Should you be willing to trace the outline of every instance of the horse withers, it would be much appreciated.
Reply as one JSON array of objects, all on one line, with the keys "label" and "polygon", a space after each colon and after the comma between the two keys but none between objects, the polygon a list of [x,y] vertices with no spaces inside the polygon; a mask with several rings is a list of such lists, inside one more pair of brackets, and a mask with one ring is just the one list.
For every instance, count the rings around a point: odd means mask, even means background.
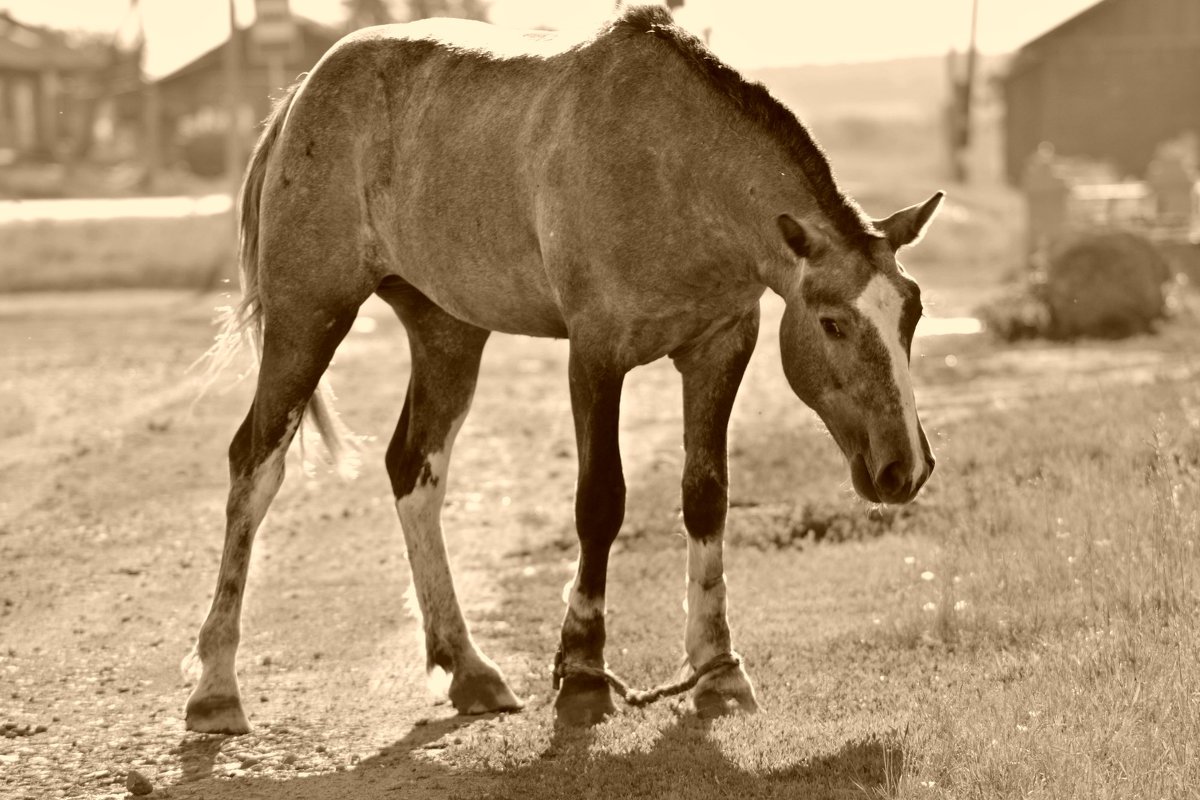
[{"label": "horse withers", "polygon": [[466,21],[439,20],[364,29],[338,42],[272,112],[249,166],[241,196],[242,301],[219,338],[214,363],[220,364],[243,337],[254,340],[261,361],[253,404],[231,443],[226,535],[215,595],[194,649],[203,670],[186,708],[186,726],[198,732],[247,732],[235,671],[241,605],[253,537],[284,476],[285,454],[306,413],[344,464],[353,456],[321,378],[362,302],[375,292],[392,306],[407,331],[412,363],[408,391],[386,459],[424,625],[427,666],[450,672],[449,698],[467,715],[521,707],[499,669],[472,641],[455,593],[439,521],[451,449],[471,402],[483,349],[491,331],[569,339],[569,385],[579,454],[575,513],[581,551],[562,628],[556,677],[563,679],[556,704],[560,719],[587,724],[614,709],[604,659],[606,561],[624,515],[625,487],[618,445],[618,411],[624,377],[630,369],[668,355],[683,377],[685,451],[681,503],[688,536],[686,658],[699,677],[692,698],[703,712],[757,705],[750,678],[733,652],[727,617],[722,538],[728,502],[726,432],[732,404],[757,336],[760,297],[768,287],[787,301],[780,332],[785,373],[796,394],[821,416],[848,460],[855,489],[870,502],[907,503],[930,475],[934,462],[916,413],[909,374],[909,349],[921,308],[918,287],[896,263],[895,252],[921,235],[942,196],[873,222],[839,191],[823,153],[802,124],[760,85],[746,82],[656,8],[636,8],[583,39],[542,32],[518,33]]}]

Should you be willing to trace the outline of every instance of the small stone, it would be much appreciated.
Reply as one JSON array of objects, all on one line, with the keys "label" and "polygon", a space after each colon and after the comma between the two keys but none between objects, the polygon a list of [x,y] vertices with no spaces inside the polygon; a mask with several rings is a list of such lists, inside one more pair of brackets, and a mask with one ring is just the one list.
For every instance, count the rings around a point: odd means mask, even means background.
[{"label": "small stone", "polygon": [[261,666],[268,667],[272,665],[272,657],[269,655],[264,655],[259,658],[259,665]]},{"label": "small stone", "polygon": [[259,757],[252,755],[245,755],[240,762],[240,767],[243,769],[247,769],[260,763],[262,761]]},{"label": "small stone", "polygon": [[140,796],[149,794],[153,792],[154,788],[152,784],[144,775],[137,771],[132,769],[128,771],[125,783],[125,787],[131,794]]},{"label": "small stone", "polygon": [[43,733],[48,730],[48,726],[44,724],[38,724],[34,729],[34,734]]},{"label": "small stone", "polygon": [[297,757],[294,753],[288,752],[282,758],[282,762],[289,765],[293,764],[297,761]]},{"label": "small stone", "polygon": [[322,744],[318,744],[315,748],[316,753],[326,753],[326,747]]}]

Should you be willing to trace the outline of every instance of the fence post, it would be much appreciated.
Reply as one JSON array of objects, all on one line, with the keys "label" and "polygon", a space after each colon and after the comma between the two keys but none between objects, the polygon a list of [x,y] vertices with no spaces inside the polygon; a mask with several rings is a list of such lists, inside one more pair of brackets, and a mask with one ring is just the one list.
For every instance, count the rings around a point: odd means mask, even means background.
[{"label": "fence post", "polygon": [[1158,154],[1150,164],[1147,173],[1147,182],[1153,193],[1157,226],[1173,228],[1185,228],[1189,226],[1194,212],[1193,205],[1198,176],[1196,166],[1177,152],[1166,151]]},{"label": "fence post", "polygon": [[1067,225],[1068,205],[1070,185],[1056,164],[1053,148],[1044,142],[1029,160],[1024,171],[1022,186],[1026,199],[1027,214],[1026,255],[1031,256],[1048,253],[1051,245],[1064,231]]}]

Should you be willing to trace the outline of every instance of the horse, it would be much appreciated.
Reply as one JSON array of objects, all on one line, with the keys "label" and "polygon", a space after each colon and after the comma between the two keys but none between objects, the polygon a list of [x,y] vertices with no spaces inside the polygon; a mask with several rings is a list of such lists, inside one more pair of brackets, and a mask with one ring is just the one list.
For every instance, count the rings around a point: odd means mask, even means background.
[{"label": "horse", "polygon": [[339,465],[354,463],[354,439],[335,414],[323,375],[363,301],[375,293],[391,306],[406,330],[412,362],[406,397],[385,457],[424,627],[426,667],[450,673],[449,700],[462,715],[521,709],[501,670],[474,643],[455,594],[440,519],[452,446],[471,404],[484,345],[492,331],[569,340],[568,379],[579,461],[574,510],[580,553],[562,624],[555,674],[557,719],[589,725],[615,710],[605,662],[605,591],[608,554],[622,524],[626,491],[617,439],[623,377],[635,367],[669,356],[682,378],[685,456],[681,505],[687,540],[685,651],[697,710],[754,711],[759,703],[744,665],[734,652],[727,617],[722,538],[728,504],[727,427],[734,399],[758,335],[760,299],[769,288],[787,303],[779,332],[784,373],[795,394],[821,417],[847,460],[854,488],[869,502],[903,503],[915,498],[935,464],[916,411],[909,366],[912,335],[922,311],[919,288],[895,257],[925,231],[943,194],[874,221],[839,189],[826,157],[805,126],[761,85],[746,81],[658,8],[635,6],[586,35],[508,31],[458,19],[365,28],[340,40],[276,105],[251,156],[240,194],[240,263],[243,297],[219,334],[212,358],[218,364],[249,339],[260,361],[253,401],[229,448],[230,479],[225,535],[215,594],[193,650],[201,674],[186,704],[187,729],[232,735],[249,731],[235,671],[243,592],[254,535],[284,478],[285,456],[303,418],[311,418]]}]

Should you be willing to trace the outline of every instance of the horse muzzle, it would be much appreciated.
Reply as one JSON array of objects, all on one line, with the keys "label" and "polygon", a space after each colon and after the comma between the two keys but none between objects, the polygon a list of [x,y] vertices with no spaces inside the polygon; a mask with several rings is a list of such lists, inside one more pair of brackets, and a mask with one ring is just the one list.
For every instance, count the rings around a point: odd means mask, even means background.
[{"label": "horse muzzle", "polygon": [[888,460],[876,469],[871,469],[865,456],[859,452],[851,460],[851,478],[856,491],[865,499],[874,503],[902,504],[912,502],[932,473],[936,462],[931,453],[922,453],[923,463],[919,471],[913,469],[911,462],[904,458]]}]

